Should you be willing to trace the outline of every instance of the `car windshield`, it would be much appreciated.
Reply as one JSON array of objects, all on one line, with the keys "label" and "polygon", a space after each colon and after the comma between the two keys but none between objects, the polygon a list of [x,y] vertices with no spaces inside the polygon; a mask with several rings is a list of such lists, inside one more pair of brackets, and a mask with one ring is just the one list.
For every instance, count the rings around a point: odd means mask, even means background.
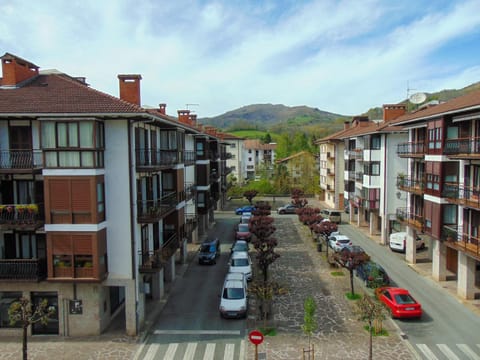
[{"label": "car windshield", "polygon": [[249,227],[248,224],[239,224],[238,229],[239,232],[247,232],[249,231]]},{"label": "car windshield", "polygon": [[241,243],[236,243],[233,248],[233,250],[238,251],[246,251],[248,247],[247,248],[247,244]]},{"label": "car windshield", "polygon": [[340,239],[342,240],[338,240],[336,241],[342,244],[347,244],[351,241],[347,239]]},{"label": "car windshield", "polygon": [[232,266],[248,266],[249,264],[248,259],[244,258],[240,258],[238,259],[232,259]]},{"label": "car windshield", "polygon": [[417,302],[408,294],[397,294],[396,296],[395,294],[395,299],[398,304],[414,304]]},{"label": "car windshield", "polygon": [[200,248],[200,252],[206,252],[215,251],[215,247],[213,245],[207,244],[202,244]]},{"label": "car windshield", "polygon": [[243,299],[244,297],[244,289],[242,288],[224,288],[223,297],[225,299],[235,300],[236,299]]}]

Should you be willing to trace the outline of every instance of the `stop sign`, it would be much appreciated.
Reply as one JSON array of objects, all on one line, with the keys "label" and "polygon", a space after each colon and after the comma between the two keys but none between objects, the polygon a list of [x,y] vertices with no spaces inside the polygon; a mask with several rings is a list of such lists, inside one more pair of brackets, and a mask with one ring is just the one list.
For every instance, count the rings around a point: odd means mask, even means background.
[{"label": "stop sign", "polygon": [[263,334],[259,331],[258,330],[254,330],[249,333],[249,338],[250,342],[254,344],[254,345],[258,345],[262,343],[264,339],[264,338]]}]

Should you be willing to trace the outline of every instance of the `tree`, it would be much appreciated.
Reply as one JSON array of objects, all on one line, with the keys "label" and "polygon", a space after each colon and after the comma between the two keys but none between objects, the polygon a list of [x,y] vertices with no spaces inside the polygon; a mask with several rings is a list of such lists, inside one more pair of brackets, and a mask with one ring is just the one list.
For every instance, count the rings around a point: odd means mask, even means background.
[{"label": "tree", "polygon": [[54,307],[49,307],[47,299],[44,299],[35,306],[31,302],[28,298],[23,297],[14,302],[10,306],[8,312],[10,323],[13,326],[19,323],[22,327],[23,331],[23,337],[22,346],[23,360],[27,360],[28,356],[27,345],[27,334],[29,326],[39,322],[45,325],[48,323],[48,319],[54,315],[56,311]]},{"label": "tree", "polygon": [[[356,303],[357,307],[357,313],[359,317],[359,320],[365,321],[368,323],[369,337],[369,360],[373,359],[372,358],[372,342],[373,332],[378,333],[380,327],[381,332],[381,325],[382,321],[385,317],[384,310],[384,306],[378,302],[371,299],[368,295],[364,294],[364,296]],[[372,326],[376,322],[378,326]]]},{"label": "tree", "polygon": [[282,286],[275,282],[254,281],[253,283],[248,286],[248,292],[255,295],[259,299],[262,301],[259,307],[260,313],[264,321],[264,328],[266,328],[266,321],[268,317],[270,311],[271,303],[275,296],[283,295],[288,292],[286,288]]},{"label": "tree", "polygon": [[311,344],[311,337],[313,333],[317,328],[317,323],[315,317],[316,308],[316,304],[312,296],[308,296],[304,302],[304,323],[302,327],[303,332],[308,336],[308,345],[310,350]]},{"label": "tree", "polygon": [[258,191],[256,190],[248,190],[244,192],[243,195],[249,202],[250,206],[252,203],[252,201],[254,197],[258,194]]},{"label": "tree", "polygon": [[353,271],[361,264],[365,263],[370,259],[368,255],[364,252],[352,252],[347,249],[349,248],[344,248],[339,252],[335,253],[333,256],[334,260],[341,266],[349,271],[350,275],[351,294],[354,296],[354,290]]}]

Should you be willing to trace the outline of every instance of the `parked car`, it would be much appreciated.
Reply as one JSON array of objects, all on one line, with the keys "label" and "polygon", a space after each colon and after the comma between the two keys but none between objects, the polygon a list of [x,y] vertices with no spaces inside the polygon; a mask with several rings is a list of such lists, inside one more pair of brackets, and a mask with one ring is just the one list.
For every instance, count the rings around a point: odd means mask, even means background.
[{"label": "parked car", "polygon": [[288,204],[278,208],[277,211],[278,214],[295,214],[296,210],[298,207],[292,204]]},{"label": "parked car", "polygon": [[247,289],[248,284],[246,279],[243,273],[238,272],[234,273],[230,273],[230,272],[226,274],[225,281],[231,280],[236,281],[241,281],[244,285],[245,289]]},{"label": "parked car", "polygon": [[248,242],[250,242],[252,237],[252,235],[249,228],[249,224],[245,224],[241,223],[243,224],[238,224],[238,227],[235,233],[235,240],[244,240]]},{"label": "parked car", "polygon": [[240,251],[247,252],[249,251],[249,245],[247,241],[243,240],[236,240],[232,246],[231,249],[231,253],[232,253]]},{"label": "parked car", "polygon": [[341,223],[341,212],[340,210],[324,209],[320,211],[320,215],[324,218],[329,220],[332,222],[339,224]]},{"label": "parked car", "polygon": [[216,264],[216,260],[220,255],[220,242],[218,238],[216,238],[204,242],[200,245],[198,257],[198,264]]},{"label": "parked car", "polygon": [[341,252],[346,251],[350,252],[348,253],[357,254],[366,253],[362,247],[358,245],[347,245],[342,247]]},{"label": "parked car", "polygon": [[421,304],[416,301],[410,294],[408,290],[402,288],[392,287],[382,287],[375,290],[379,300],[386,305],[389,310],[391,314],[392,318],[418,318],[422,316],[422,309]]},{"label": "parked car", "polygon": [[256,209],[255,206],[247,205],[245,206],[243,206],[236,209],[235,212],[236,215],[242,215],[242,214],[247,212],[251,213]]},{"label": "parked car", "polygon": [[329,241],[328,243],[331,248],[338,252],[339,251],[344,247],[353,245],[350,239],[345,235],[335,235],[329,237]]},{"label": "parked car", "polygon": [[[407,233],[405,232],[398,232],[390,234],[389,241],[389,246],[392,251],[405,252],[406,250],[406,243]],[[425,248],[425,243],[423,239],[418,236],[416,236],[416,250]]]},{"label": "parked car", "polygon": [[226,279],[224,283],[220,297],[221,298],[219,308],[220,316],[226,318],[243,318],[247,316],[248,305],[248,301],[247,292],[243,281],[239,280],[232,280]]},{"label": "parked car", "polygon": [[230,261],[229,272],[238,272],[243,273],[248,282],[252,280],[252,263],[250,257],[247,252],[233,252]]},{"label": "parked car", "polygon": [[364,283],[368,287],[374,287],[385,286],[390,284],[390,279],[386,271],[379,265],[372,261],[370,261],[359,265],[356,268],[356,274]]}]

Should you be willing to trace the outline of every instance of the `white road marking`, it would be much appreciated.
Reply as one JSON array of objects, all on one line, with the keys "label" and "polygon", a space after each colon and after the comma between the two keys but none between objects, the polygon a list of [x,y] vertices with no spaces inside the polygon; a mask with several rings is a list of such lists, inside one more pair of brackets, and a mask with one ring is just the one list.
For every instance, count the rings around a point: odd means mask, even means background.
[{"label": "white road marking", "polygon": [[174,357],[179,344],[177,343],[172,343],[170,344],[169,345],[167,351],[164,357],[164,360],[174,360]]},{"label": "white road marking", "polygon": [[427,345],[423,344],[416,344],[417,346],[426,358],[430,360],[438,360],[438,359],[434,354],[428,347]]},{"label": "white road marking", "polygon": [[193,360],[195,355],[195,351],[197,346],[197,343],[188,343],[187,348],[184,355],[184,360]]},{"label": "white road marking", "polygon": [[154,334],[159,335],[240,335],[242,331],[238,330],[156,330],[155,329]]},{"label": "white road marking", "polygon": [[457,348],[458,346],[460,350],[467,355],[469,359],[474,360],[480,360],[480,356],[476,354],[475,353],[468,345],[464,344],[457,344]]},{"label": "white road marking", "polygon": [[206,345],[206,349],[204,355],[203,360],[214,360],[214,355],[216,344],[214,343],[209,343]]},{"label": "white road marking", "polygon": [[460,358],[454,354],[452,350],[445,344],[437,344],[437,346],[442,352],[449,360],[460,360]]},{"label": "white road marking", "polygon": [[143,360],[154,360],[155,358],[155,356],[159,348],[159,344],[151,344]]},{"label": "white road marking", "polygon": [[225,349],[224,356],[224,360],[234,360],[234,351],[235,345],[233,344],[226,344]]}]

